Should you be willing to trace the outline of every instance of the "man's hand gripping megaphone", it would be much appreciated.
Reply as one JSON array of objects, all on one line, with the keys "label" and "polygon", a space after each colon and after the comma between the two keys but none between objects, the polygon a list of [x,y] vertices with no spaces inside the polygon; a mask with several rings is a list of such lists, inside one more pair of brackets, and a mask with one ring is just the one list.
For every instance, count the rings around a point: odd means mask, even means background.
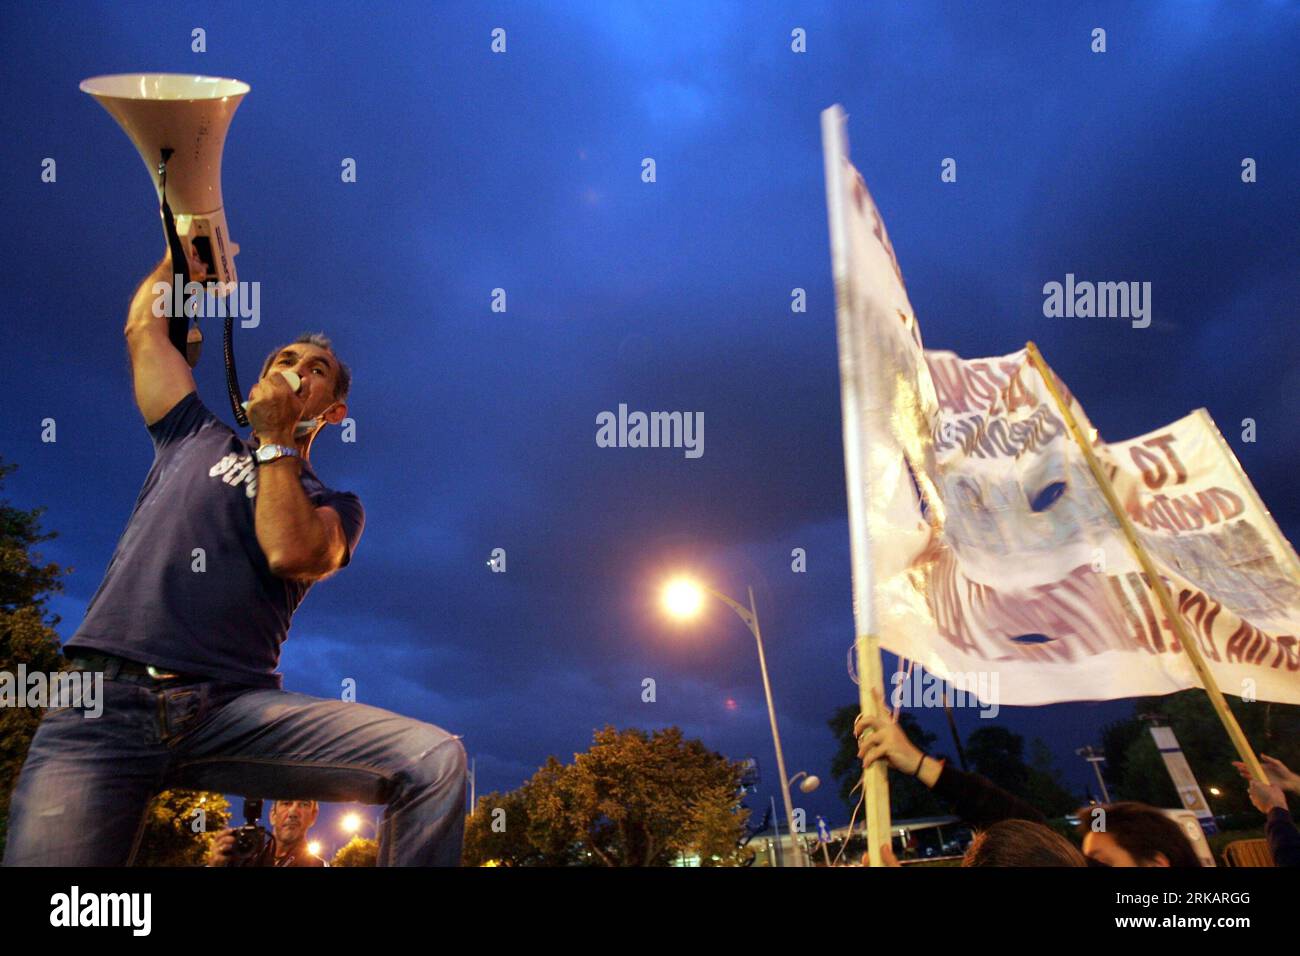
[{"label": "man's hand gripping megaphone", "polygon": [[243,405],[254,433],[260,438],[290,444],[299,431],[302,416],[306,406],[306,400],[299,393],[301,382],[300,376],[291,369],[270,373],[252,386],[248,400]]}]

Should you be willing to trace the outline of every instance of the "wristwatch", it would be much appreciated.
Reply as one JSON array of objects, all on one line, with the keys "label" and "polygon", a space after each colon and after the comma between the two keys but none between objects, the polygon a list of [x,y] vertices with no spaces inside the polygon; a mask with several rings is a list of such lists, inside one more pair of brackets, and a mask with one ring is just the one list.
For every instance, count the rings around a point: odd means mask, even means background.
[{"label": "wristwatch", "polygon": [[255,450],[254,457],[259,464],[265,464],[283,457],[301,457],[296,449],[288,446],[276,444],[262,444]]}]

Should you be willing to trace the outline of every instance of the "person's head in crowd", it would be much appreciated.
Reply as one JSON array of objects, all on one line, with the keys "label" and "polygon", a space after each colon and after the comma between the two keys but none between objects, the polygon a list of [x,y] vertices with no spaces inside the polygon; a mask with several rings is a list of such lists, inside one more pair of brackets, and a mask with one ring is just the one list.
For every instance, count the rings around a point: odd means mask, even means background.
[{"label": "person's head in crowd", "polygon": [[963,858],[962,867],[1084,867],[1088,865],[1084,855],[1065,837],[1045,825],[1025,820],[1009,819],[994,824],[976,833]]},{"label": "person's head in crowd", "polygon": [[1097,864],[1112,867],[1170,867],[1181,868],[1200,867],[1201,863],[1180,825],[1160,810],[1138,802],[1125,801],[1086,807],[1076,812],[1079,818],[1078,831],[1082,839],[1084,855]]},{"label": "person's head in crowd", "polygon": [[280,853],[305,845],[309,831],[316,821],[320,809],[316,800],[274,800],[269,815],[270,822]]},{"label": "person's head in crowd", "polygon": [[327,866],[326,861],[310,852],[308,840],[309,830],[317,820],[319,806],[316,800],[299,800],[277,799],[272,802],[269,816],[274,843],[268,842],[261,852],[248,857],[236,856],[236,832],[230,828],[223,829],[214,839],[208,851],[207,865],[216,867],[235,866]]}]

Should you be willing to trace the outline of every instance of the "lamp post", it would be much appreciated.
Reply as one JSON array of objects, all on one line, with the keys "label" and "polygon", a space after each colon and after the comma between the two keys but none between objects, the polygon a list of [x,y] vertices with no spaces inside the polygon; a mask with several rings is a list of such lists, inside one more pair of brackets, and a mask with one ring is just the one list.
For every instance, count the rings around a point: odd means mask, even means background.
[{"label": "lamp post", "polygon": [[[805,771],[800,771],[790,778],[787,784],[787,793],[801,778],[805,778],[798,784],[801,792],[807,794],[814,792],[820,785],[820,778]],[[801,861],[798,865],[805,866],[812,865],[807,856],[806,841],[800,836],[798,855]],[[795,840],[795,834],[791,823],[791,834],[792,844]]]},{"label": "lamp post", "polygon": [[469,792],[469,815],[472,816],[475,810],[476,800],[476,759],[471,759],[471,765],[468,776]]},{"label": "lamp post", "polygon": [[765,657],[752,588],[748,588],[749,606],[746,607],[728,596],[709,587],[687,579],[681,578],[669,582],[664,592],[664,604],[670,613],[681,618],[693,617],[702,605],[702,593],[706,592],[729,606],[740,618],[755,637],[774,744],[778,771],[791,839],[793,866],[805,866],[803,856],[796,843],[790,786],[792,782],[786,773],[784,760]]},{"label": "lamp post", "polygon": [[1105,758],[1104,753],[1089,745],[1076,750],[1076,754],[1084,759],[1093,766],[1102,794],[1105,803],[1111,803],[1108,791],[1100,770],[1100,764]]}]

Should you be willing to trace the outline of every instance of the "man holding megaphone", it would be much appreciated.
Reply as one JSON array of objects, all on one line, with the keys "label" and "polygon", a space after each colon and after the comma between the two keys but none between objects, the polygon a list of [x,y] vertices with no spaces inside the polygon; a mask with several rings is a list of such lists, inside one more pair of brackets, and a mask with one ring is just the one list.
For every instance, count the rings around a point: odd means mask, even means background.
[{"label": "man holding megaphone", "polygon": [[351,374],[322,335],[306,335],[269,355],[245,405],[253,436],[245,441],[200,401],[189,365],[170,338],[167,318],[153,305],[172,291],[170,254],[134,294],[125,330],[137,404],[155,445],[155,459],[108,569],[81,625],[63,649],[75,669],[103,673],[102,714],[92,719],[75,706],[49,709],[38,727],[11,801],[5,865],[122,865],[133,860],[148,803],[159,790],[176,787],[290,800],[351,801],[388,804],[379,831],[379,865],[458,865],[465,808],[466,754],[457,735],[369,705],[283,692],[277,666],[292,614],[312,585],[348,565],[365,523],[358,496],[329,489],[316,477],[308,456],[317,433],[346,416]]}]

